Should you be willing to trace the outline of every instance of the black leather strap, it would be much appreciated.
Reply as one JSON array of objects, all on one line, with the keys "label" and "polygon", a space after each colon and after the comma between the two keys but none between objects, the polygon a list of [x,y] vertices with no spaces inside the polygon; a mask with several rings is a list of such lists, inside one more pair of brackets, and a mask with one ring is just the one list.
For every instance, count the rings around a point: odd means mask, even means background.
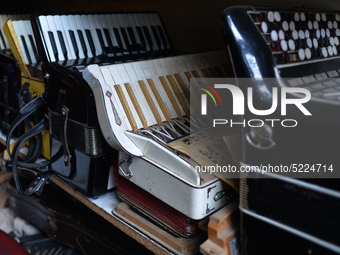
[{"label": "black leather strap", "polygon": [[[41,132],[45,130],[48,125],[48,119],[44,116],[41,121],[32,127],[28,119],[28,117],[36,112],[44,103],[43,97],[41,96],[26,104],[20,111],[19,115],[12,124],[7,136],[6,147],[11,161],[11,165],[7,164],[7,170],[12,170],[16,187],[19,193],[26,195],[30,195],[35,192],[40,194],[47,180],[52,174],[51,170],[49,169],[50,161],[45,161],[38,163],[35,162],[41,154],[42,144]],[[26,168],[31,169],[36,168],[40,168],[42,174],[36,177],[26,190],[23,190],[19,176],[19,172]],[[26,124],[27,132],[17,139],[12,151],[10,149],[10,138],[15,130],[23,120]],[[29,154],[23,161],[19,161],[19,153],[21,148],[29,139]]]}]

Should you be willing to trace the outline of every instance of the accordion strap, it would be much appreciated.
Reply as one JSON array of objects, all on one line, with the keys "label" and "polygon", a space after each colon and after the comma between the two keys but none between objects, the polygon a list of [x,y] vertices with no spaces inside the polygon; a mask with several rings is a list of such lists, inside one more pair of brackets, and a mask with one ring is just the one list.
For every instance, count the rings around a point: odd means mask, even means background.
[{"label": "accordion strap", "polygon": [[[10,139],[14,131],[23,121],[27,124],[28,117],[37,111],[40,107],[44,105],[44,100],[42,96],[41,96],[29,102],[20,110],[19,114],[12,124],[7,136],[6,145],[7,151],[9,155],[11,165],[7,164],[6,169],[8,171],[12,171],[16,187],[19,193],[26,195],[30,195],[35,192],[40,194],[47,180],[51,175],[52,173],[49,169],[50,161],[44,161],[37,164],[36,159],[40,156],[42,148],[41,137],[41,133],[48,125],[48,121],[45,116],[34,126],[27,127],[27,132],[17,139],[12,151],[10,149]],[[36,177],[26,190],[23,190],[19,176],[19,169],[21,171],[25,169],[31,169],[33,168],[40,168],[41,171],[41,175]],[[29,139],[29,147],[34,148],[30,153],[30,156],[21,161],[18,160],[20,149]],[[39,137],[33,140],[37,136]]]}]

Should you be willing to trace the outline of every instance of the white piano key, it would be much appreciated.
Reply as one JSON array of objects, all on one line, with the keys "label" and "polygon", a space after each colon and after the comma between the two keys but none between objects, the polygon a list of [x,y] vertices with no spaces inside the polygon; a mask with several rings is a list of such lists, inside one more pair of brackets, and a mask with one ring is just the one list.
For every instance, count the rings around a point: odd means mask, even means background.
[{"label": "white piano key", "polygon": [[[160,49],[165,50],[166,48],[164,44],[161,36],[159,32],[157,27],[158,23],[156,18],[153,13],[152,15],[151,13],[147,15],[147,18],[149,22],[150,26],[154,27],[155,29],[155,31],[153,32],[156,33],[156,35],[154,33],[155,40],[156,40],[156,36],[157,34],[160,44]],[[156,12],[155,14],[157,15]]]},{"label": "white piano key", "polygon": [[110,65],[106,67],[108,68],[102,67],[101,68],[102,72],[107,82],[112,88],[113,94],[115,98],[115,102],[120,110],[118,113],[120,117],[124,122],[126,127],[127,127],[127,130],[132,130],[132,128],[127,116],[125,113],[123,106],[114,87],[114,85],[118,85],[123,86],[122,84],[119,84],[120,80],[119,72],[116,67],[116,65]]},{"label": "white piano key", "polygon": [[141,68],[142,68],[147,79],[150,78],[152,79],[168,111],[170,115],[170,119],[178,117],[175,110],[172,105],[170,100],[167,95],[165,90],[159,79],[161,75],[159,74],[157,69],[152,60],[149,60],[145,61],[141,61],[140,64]]},{"label": "white piano key", "polygon": [[[118,96],[115,89],[114,90],[114,85],[116,85],[115,81],[112,78],[111,72],[107,66],[101,66],[103,67],[99,67],[102,77],[97,77],[101,84],[106,84],[106,89],[112,94],[111,99],[122,123],[121,122],[121,127],[125,130],[130,130],[132,129],[130,124],[124,112],[123,108],[121,104]],[[107,92],[103,90],[103,91],[104,96]],[[108,108],[112,110],[112,106]],[[110,115],[114,115],[113,111]]]},{"label": "white piano key", "polygon": [[68,17],[67,15],[62,15],[60,16],[63,27],[64,28],[65,36],[66,37],[69,48],[72,55],[72,59],[77,59],[76,53],[71,39],[70,32],[72,29],[69,22]]},{"label": "white piano key", "polygon": [[81,31],[83,36],[87,51],[87,57],[91,58],[94,57],[91,51],[91,48],[89,43],[88,40],[86,33],[85,28],[84,26],[80,15],[75,15],[74,17],[76,22],[77,28],[78,29]]},{"label": "white piano key", "polygon": [[[142,44],[145,48],[147,52],[150,52],[151,50],[150,46],[147,40],[145,33],[143,29],[142,22],[139,16],[139,14],[135,13],[137,14],[133,14],[129,17],[131,17],[131,20],[133,20],[132,24],[134,24],[136,31],[138,31],[137,27],[140,28],[141,33],[140,34],[137,32],[138,36],[138,37]],[[142,42],[144,39],[145,46]],[[140,37],[141,35],[143,38],[143,39]]]},{"label": "white piano key", "polygon": [[49,25],[49,32],[52,32],[53,34],[54,40],[57,48],[58,54],[57,53],[59,61],[64,61],[65,59],[59,39],[57,31],[57,28],[54,19],[52,15],[47,15],[49,16],[46,16],[47,21]]},{"label": "white piano key", "polygon": [[31,60],[31,64],[33,64],[37,63],[37,61],[34,53],[33,48],[30,41],[29,36],[28,37],[30,30],[31,32],[31,24],[29,20],[21,20],[20,24],[22,33],[23,33],[22,35],[24,38],[26,44],[27,50],[29,52],[26,52],[27,58],[29,54],[29,56]]},{"label": "white piano key", "polygon": [[56,61],[52,47],[48,33],[50,30],[47,20],[46,16],[39,16],[39,19],[41,27],[44,37],[45,42],[50,59],[50,62],[54,62]]},{"label": "white piano key", "polygon": [[[100,17],[103,28],[103,32],[106,29],[109,33],[112,45],[113,46],[114,46],[118,47],[118,45],[116,37],[112,29],[111,30],[106,16],[107,15],[101,14]],[[105,32],[104,35],[105,37]]]},{"label": "white piano key", "polygon": [[132,45],[132,41],[131,41],[128,33],[127,26],[125,22],[125,18],[124,18],[123,14],[117,14],[117,17],[120,24],[120,29],[121,29],[125,30],[126,36],[127,37],[123,39],[128,41],[124,42],[128,45]]},{"label": "white piano key", "polygon": [[0,39],[0,44],[1,50],[3,50],[7,48],[5,40],[6,37],[4,33],[3,27],[6,21],[5,19],[5,15],[0,15],[0,31],[2,36],[4,40],[4,42],[1,37]]},{"label": "white piano key", "polygon": [[96,35],[97,33],[97,28],[100,31],[103,39],[104,47],[108,47],[108,43],[105,36],[103,29],[103,26],[101,20],[100,15],[96,14],[94,16],[93,14],[95,28],[96,30]]},{"label": "white piano key", "polygon": [[79,36],[77,30],[77,26],[76,21],[74,15],[69,15],[67,16],[70,26],[72,32],[73,30],[75,37],[76,42],[79,52],[79,57],[80,59],[85,58],[84,52],[81,44]]},{"label": "white piano key", "polygon": [[87,30],[90,32],[95,48],[96,56],[97,56],[103,53],[103,51],[98,38],[97,34],[95,30],[95,23],[93,15],[81,15],[81,16],[85,30]]},{"label": "white piano key", "polygon": [[[110,29],[113,33],[114,35],[114,30],[115,28],[119,35],[123,49],[127,50],[127,46],[123,38],[123,36],[120,29],[120,23],[118,19],[117,14],[108,14],[106,15]],[[118,40],[117,43],[118,45]]]},{"label": "white piano key", "polygon": [[189,54],[187,58],[185,58],[185,60],[191,68],[192,70],[197,72],[200,78],[204,78],[204,75],[200,67],[200,64],[194,56],[194,54]]},{"label": "white piano key", "polygon": [[148,126],[151,126],[157,124],[157,122],[147,101],[138,83],[138,77],[131,63],[125,63],[124,66],[126,70],[126,73],[129,75],[131,83],[130,84],[134,92],[138,102],[143,111],[145,117],[147,121]]},{"label": "white piano key", "polygon": [[[181,93],[184,97],[185,98],[185,102],[189,105],[189,103],[186,99],[184,93],[184,92],[181,87],[181,86],[176,79],[174,75],[176,73],[180,74],[179,72],[182,72],[183,74],[183,67],[182,69],[180,63],[176,63],[175,61],[167,61],[170,59],[174,59],[177,57],[170,57],[168,58],[161,58],[159,59],[161,62],[166,74],[168,75],[172,75],[176,82]],[[170,65],[176,65],[180,70],[178,72],[174,72],[174,68]],[[184,77],[181,76],[182,80],[185,78],[185,74]]]},{"label": "white piano key", "polygon": [[138,78],[138,80],[140,80],[144,81],[145,85],[156,108],[160,116],[162,122],[166,121],[165,117],[162,111],[160,106],[157,101],[156,98],[151,89],[150,86],[147,81],[147,78],[151,78],[145,75],[143,70],[140,64],[142,62],[133,62],[131,63],[135,71]]},{"label": "white piano key", "polygon": [[66,20],[67,20],[66,16],[53,15],[55,16],[53,16],[57,29],[57,31],[59,31],[62,33],[65,44],[65,45],[67,52],[67,57],[69,60],[73,60],[76,59],[70,37],[69,32],[69,31],[65,29],[63,19]]},{"label": "white piano key", "polygon": [[21,35],[22,36],[23,35],[25,31],[22,31],[22,27],[21,25],[22,21],[17,20],[13,20],[12,22],[15,33],[18,39],[21,50],[22,55],[24,59],[24,63],[27,64],[29,64],[28,58],[24,46]]},{"label": "white piano key", "polygon": [[[33,56],[32,60],[34,64],[38,63],[39,61],[39,56],[36,56],[37,53],[38,55],[37,49],[36,42],[35,44],[34,34],[32,28],[31,21],[29,20],[25,20],[24,24],[25,24],[27,35],[28,40],[29,48],[32,52],[31,57]],[[33,40],[33,41],[30,40],[30,36]]]},{"label": "white piano key", "polygon": [[159,26],[159,27],[163,32],[164,38],[166,41],[166,45],[164,45],[166,49],[170,49],[171,48],[170,45],[169,39],[168,39],[162,23],[160,17],[157,13],[152,13],[154,14],[151,14],[153,18],[153,20],[155,23],[155,25]]},{"label": "white piano key", "polygon": [[159,49],[159,48],[153,35],[153,33],[146,14],[139,14],[139,16],[141,23],[143,27],[147,28],[148,32],[152,42],[152,48],[151,46],[150,44],[150,49],[153,51],[158,51]]},{"label": "white piano key", "polygon": [[124,16],[125,23],[127,27],[131,27],[133,32],[136,43],[137,44],[138,44],[142,45],[136,29],[134,19],[132,19],[132,14],[126,14],[122,15]]},{"label": "white piano key", "polygon": [[139,116],[126,89],[127,88],[123,85],[126,83],[130,83],[131,86],[131,83],[130,78],[126,71],[124,64],[118,64],[114,66],[117,68],[119,76],[115,77],[116,78],[115,80],[117,84],[121,85],[121,87],[123,91],[129,106],[138,128],[139,129],[143,128],[143,125]]},{"label": "white piano key", "polygon": [[186,76],[185,77],[185,72],[190,70],[185,69],[185,68],[182,63],[181,59],[177,56],[175,57],[169,57],[164,59],[168,62],[168,63],[172,71],[172,74],[176,74],[177,73],[180,75],[181,79],[187,88],[188,91],[190,91],[190,84]]},{"label": "white piano key", "polygon": [[[179,101],[176,94],[171,85],[166,77],[169,73],[167,73],[168,67],[164,66],[162,60],[160,59],[155,59],[154,61],[153,59],[154,64],[158,71],[160,76],[164,77],[172,94],[179,109],[181,113],[181,116],[184,116],[185,114],[180,102]],[[172,104],[170,100],[171,106]],[[166,64],[167,66],[167,63]]]},{"label": "white piano key", "polygon": [[201,62],[197,54],[190,54],[189,57],[196,67],[196,69],[199,73],[201,77],[205,77],[204,73],[203,73],[202,69],[205,69],[204,65]]}]

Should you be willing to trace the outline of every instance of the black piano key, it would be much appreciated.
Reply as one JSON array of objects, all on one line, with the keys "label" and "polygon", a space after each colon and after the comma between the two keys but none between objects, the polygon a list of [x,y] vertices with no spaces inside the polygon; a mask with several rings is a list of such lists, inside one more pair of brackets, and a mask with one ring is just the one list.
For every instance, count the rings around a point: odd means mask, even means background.
[{"label": "black piano key", "polygon": [[102,34],[100,29],[96,29],[97,35],[101,46],[103,51],[102,53],[104,53],[105,45]]},{"label": "black piano key", "polygon": [[6,49],[6,45],[4,37],[0,29],[0,37],[2,41],[5,48],[1,50],[5,50]]},{"label": "black piano key", "polygon": [[120,27],[121,32],[123,37],[123,39],[125,42],[126,47],[130,47],[130,44],[127,33],[126,32],[125,28]]},{"label": "black piano key", "polygon": [[62,50],[65,60],[68,60],[67,51],[67,50],[63,36],[62,32],[61,31],[57,31],[58,36],[59,40]]},{"label": "black piano key", "polygon": [[163,49],[162,48],[161,40],[159,38],[156,27],[155,26],[151,26],[151,30],[155,39],[159,49]]},{"label": "black piano key", "polygon": [[169,45],[168,47],[166,37],[161,26],[157,26],[158,31],[162,41],[165,48],[165,49],[169,48]]},{"label": "black piano key", "polygon": [[32,35],[28,35],[30,41],[31,47],[32,45],[33,52],[37,61],[37,63],[40,62],[39,54],[38,54],[34,41],[34,39]]},{"label": "black piano key", "polygon": [[52,48],[56,61],[59,61],[58,52],[56,44],[53,33],[49,31],[48,32],[48,33],[50,40]]},{"label": "black piano key", "polygon": [[103,29],[105,37],[107,41],[108,45],[111,49],[113,49],[113,45],[110,35],[109,30],[106,28]]},{"label": "black piano key", "polygon": [[128,33],[130,37],[132,45],[137,45],[137,42],[134,34],[133,31],[132,27],[127,27]]},{"label": "black piano key", "polygon": [[94,42],[92,37],[91,32],[89,29],[85,29],[85,32],[87,37],[91,52],[92,52],[93,56],[97,55],[96,54],[95,51],[95,47]]},{"label": "black piano key", "polygon": [[27,46],[24,36],[21,35],[20,37],[23,44],[26,55],[28,62],[29,65],[32,65],[32,60]]},{"label": "black piano key", "polygon": [[149,46],[151,51],[153,51],[153,44],[150,33],[149,32],[148,27],[144,26],[143,25],[143,29],[146,39],[146,40]]},{"label": "black piano key", "polygon": [[124,49],[124,48],[121,37],[120,36],[119,30],[117,28],[113,28],[114,33],[117,39],[117,42],[120,48],[123,49]]},{"label": "black piano key", "polygon": [[69,33],[71,40],[74,50],[75,54],[77,59],[79,59],[79,51],[76,40],[74,33],[74,31],[70,30],[69,29]]},{"label": "black piano key", "polygon": [[144,48],[146,48],[147,45],[144,37],[143,32],[141,27],[136,27],[138,35],[140,39],[141,43]]},{"label": "black piano key", "polygon": [[85,45],[85,41],[82,31],[78,29],[77,31],[80,41],[85,57],[86,58],[88,57],[86,43]]}]

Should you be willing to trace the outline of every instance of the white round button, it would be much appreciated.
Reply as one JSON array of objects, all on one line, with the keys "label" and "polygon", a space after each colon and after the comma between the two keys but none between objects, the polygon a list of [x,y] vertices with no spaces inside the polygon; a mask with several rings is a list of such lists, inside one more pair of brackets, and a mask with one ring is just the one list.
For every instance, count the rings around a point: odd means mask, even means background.
[{"label": "white round button", "polygon": [[340,21],[340,15],[337,13],[335,16],[336,21]]},{"label": "white round button", "polygon": [[310,34],[309,30],[306,29],[305,32],[305,38],[310,38]]},{"label": "white round button", "polygon": [[289,24],[290,31],[291,29],[292,31],[295,30],[295,25],[294,21],[291,21]]},{"label": "white round button", "polygon": [[329,38],[331,35],[330,31],[327,27],[326,32],[326,36]]},{"label": "white round button", "polygon": [[287,42],[285,40],[281,40],[280,42],[280,46],[283,51],[287,51],[288,47]]},{"label": "white round button", "polygon": [[328,54],[329,56],[333,56],[333,50],[332,46],[328,46]]},{"label": "white round button", "polygon": [[325,13],[322,13],[321,17],[324,22],[327,21],[327,17]]},{"label": "white round button", "polygon": [[338,55],[338,52],[336,46],[331,47],[333,48],[333,52],[334,56]]},{"label": "white round button", "polygon": [[337,21],[333,21],[333,28],[336,29],[338,28],[338,24]]},{"label": "white round button", "polygon": [[328,55],[328,53],[326,48],[324,46],[322,49],[322,55],[325,59]]},{"label": "white round button", "polygon": [[308,48],[306,48],[305,51],[305,56],[307,60],[311,59],[312,53],[311,55],[311,50]]},{"label": "white round button", "polygon": [[338,27],[335,32],[336,36],[340,36],[340,29]]},{"label": "white round button", "polygon": [[332,21],[328,21],[328,28],[331,29],[333,28],[333,24]]},{"label": "white round button", "polygon": [[271,40],[273,41],[277,41],[278,39],[278,34],[276,30],[272,30],[270,34]]},{"label": "white round button", "polygon": [[298,38],[298,34],[297,30],[294,30],[292,33],[292,38],[295,40],[299,39]]},{"label": "white round button", "polygon": [[324,38],[325,38],[326,34],[326,32],[324,28],[322,28],[321,31],[321,37]]},{"label": "white round button", "polygon": [[315,38],[313,38],[313,45],[316,50],[318,47],[318,40]]},{"label": "white round button", "polygon": [[261,30],[263,33],[267,33],[268,31],[268,26],[266,22],[261,22]]},{"label": "white round button", "polygon": [[285,32],[284,34],[283,30],[279,30],[278,34],[279,38],[279,40],[281,40],[285,39]]},{"label": "white round button", "polygon": [[319,28],[319,24],[318,21],[314,21],[313,23],[313,27],[314,29],[318,29]]},{"label": "white round button", "polygon": [[287,21],[283,21],[282,23],[282,27],[284,31],[288,31],[289,29],[289,25]]},{"label": "white round button", "polygon": [[304,49],[299,49],[298,54],[300,60],[303,61],[305,58],[305,53]]},{"label": "white round button", "polygon": [[316,13],[315,16],[316,21],[320,21],[321,19],[320,14],[318,13]]},{"label": "white round button", "polygon": [[308,29],[311,30],[313,29],[313,25],[312,21],[308,21]]},{"label": "white round button", "polygon": [[294,19],[297,23],[299,20],[299,13],[294,13]]},{"label": "white round button", "polygon": [[306,21],[306,17],[304,13],[300,13],[300,20],[302,21]]},{"label": "white round button", "polygon": [[316,38],[319,39],[321,35],[321,33],[319,29],[318,29],[314,32],[316,32]]},{"label": "white round button", "polygon": [[295,49],[295,44],[293,40],[291,39],[289,39],[288,42],[289,49],[290,51],[294,51]]},{"label": "white round button", "polygon": [[337,46],[339,45],[339,41],[338,37],[334,37],[334,45]]},{"label": "white round button", "polygon": [[298,34],[299,32],[299,39],[305,39],[305,34],[303,30],[299,30]]},{"label": "white round button", "polygon": [[271,11],[270,10],[267,14],[267,18],[269,22],[274,22],[274,13]]},{"label": "white round button", "polygon": [[333,46],[334,46],[334,38],[332,37],[330,37],[329,40],[330,45]]},{"label": "white round button", "polygon": [[311,48],[313,47],[313,44],[311,38],[307,38],[306,41],[308,47]]},{"label": "white round button", "polygon": [[276,22],[280,22],[281,20],[281,16],[279,12],[274,12],[274,18]]}]

